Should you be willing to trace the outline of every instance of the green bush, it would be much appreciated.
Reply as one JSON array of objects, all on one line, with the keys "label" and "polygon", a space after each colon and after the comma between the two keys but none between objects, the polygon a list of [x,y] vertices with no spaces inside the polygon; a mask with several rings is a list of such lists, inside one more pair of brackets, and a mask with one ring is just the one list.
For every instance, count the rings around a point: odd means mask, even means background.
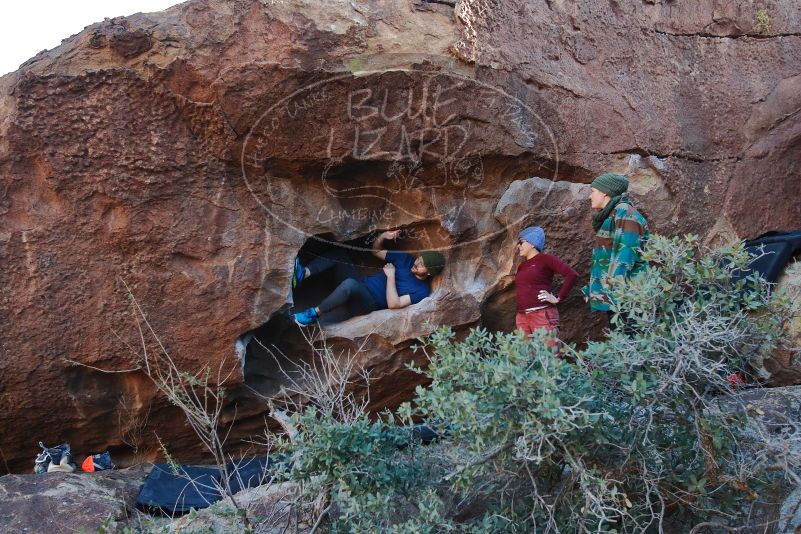
[{"label": "green bush", "polygon": [[582,350],[563,346],[560,358],[542,334],[529,340],[519,333],[503,334],[474,329],[461,341],[448,329],[440,329],[420,343],[430,361],[427,368],[416,370],[429,376],[431,385],[417,390],[414,403],[402,406],[397,416],[407,423],[422,419],[439,428],[443,437],[439,444],[421,447],[388,414],[376,421],[364,415],[345,421],[311,408],[294,418],[300,432],[293,449],[299,459],[290,476],[306,484],[313,496],[326,491],[332,501],[331,526],[334,532],[658,532],[669,510],[673,521],[706,519],[717,512],[735,518],[740,500],[751,499],[768,476],[745,453],[744,417],[709,408],[732,391],[732,374],[750,375],[778,342],[790,304],[784,297],[771,295],[767,284],[756,276],[734,281],[750,259],[741,245],[705,252],[695,238],[668,239],[654,235],[645,254],[650,266],[634,279],[613,285],[615,331]]},{"label": "green bush", "polygon": [[767,11],[763,7],[756,10],[754,29],[759,33],[765,34],[770,32],[772,30],[772,26],[771,19]]}]

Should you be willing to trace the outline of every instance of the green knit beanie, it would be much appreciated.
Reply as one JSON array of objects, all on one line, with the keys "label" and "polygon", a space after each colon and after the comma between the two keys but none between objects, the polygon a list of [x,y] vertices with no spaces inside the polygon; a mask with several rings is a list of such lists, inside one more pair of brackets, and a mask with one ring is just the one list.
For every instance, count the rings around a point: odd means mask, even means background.
[{"label": "green knit beanie", "polygon": [[607,173],[599,176],[594,179],[591,184],[592,187],[614,198],[627,192],[629,186],[629,182],[627,178],[621,175],[612,173]]},{"label": "green knit beanie", "polygon": [[444,256],[438,252],[434,251],[425,251],[421,253],[425,267],[432,276],[437,276],[443,271],[446,262]]}]

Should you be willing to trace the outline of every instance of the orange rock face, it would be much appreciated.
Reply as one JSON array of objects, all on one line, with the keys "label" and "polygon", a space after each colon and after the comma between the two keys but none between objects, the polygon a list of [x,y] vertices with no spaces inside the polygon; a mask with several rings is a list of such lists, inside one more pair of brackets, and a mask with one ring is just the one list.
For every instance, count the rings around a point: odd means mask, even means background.
[{"label": "orange rock face", "polygon": [[[347,351],[362,348],[358,360],[373,376],[372,407],[393,406],[410,396],[418,378],[405,369],[415,339],[439,325],[509,328],[514,311],[512,280],[516,234],[525,225],[540,224],[548,231],[548,247],[587,276],[591,243],[586,183],[602,170],[625,172],[632,178],[632,194],[658,233],[698,232],[710,241],[801,226],[798,93],[801,51],[797,12],[781,1],[770,28],[755,26],[755,6],[722,13],[709,2],[678,10],[664,3],[551,2],[464,0],[455,5],[417,1],[313,2],[192,0],[163,12],[98,22],[0,80],[0,318],[0,449],[7,471],[28,470],[41,440],[50,445],[66,440],[80,453],[111,449],[121,463],[157,456],[156,434],[182,461],[197,458],[201,449],[179,412],[166,405],[140,370],[141,340],[127,285],[172,357],[183,370],[234,369],[226,421],[235,424],[231,443],[263,428],[264,399],[282,386],[278,362],[265,347],[250,345],[243,363],[234,343],[248,331],[291,364],[311,352],[285,314],[294,256],[308,258],[336,241],[347,242],[366,272],[381,266],[369,261],[369,239],[378,229],[405,228],[401,249],[443,249],[450,263],[431,298],[401,311],[385,310],[324,329],[332,344]],[[565,337],[580,341],[599,329],[576,292],[561,306]],[[314,304],[324,286],[297,292],[297,305]]]}]

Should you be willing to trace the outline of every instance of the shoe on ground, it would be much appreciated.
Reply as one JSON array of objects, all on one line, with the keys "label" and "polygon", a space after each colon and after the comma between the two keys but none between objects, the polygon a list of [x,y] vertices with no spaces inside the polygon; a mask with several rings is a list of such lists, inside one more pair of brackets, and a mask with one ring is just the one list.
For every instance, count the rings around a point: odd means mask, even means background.
[{"label": "shoe on ground", "polygon": [[297,286],[305,277],[305,269],[298,258],[295,258],[294,269],[293,273],[292,286],[293,289],[297,287]]},{"label": "shoe on ground", "polygon": [[47,467],[47,473],[56,472],[60,472],[71,473],[76,470],[76,466],[71,463],[71,458],[65,453],[61,458],[58,464],[52,463]]},{"label": "shoe on ground", "polygon": [[35,461],[34,472],[40,474],[50,471],[53,466],[58,467],[61,462],[65,460],[68,465],[72,463],[70,446],[67,442],[52,448],[45,447],[43,443],[39,441],[39,447],[43,450],[37,457]]},{"label": "shoe on ground", "polygon": [[300,326],[308,326],[313,324],[319,319],[319,315],[313,307],[303,312],[293,314],[293,318],[296,324]]}]

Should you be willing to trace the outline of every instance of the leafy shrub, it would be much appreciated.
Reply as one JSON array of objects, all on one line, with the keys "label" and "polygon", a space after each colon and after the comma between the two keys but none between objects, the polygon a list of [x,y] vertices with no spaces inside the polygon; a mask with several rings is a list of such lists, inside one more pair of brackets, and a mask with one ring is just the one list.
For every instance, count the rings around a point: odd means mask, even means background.
[{"label": "leafy shrub", "polygon": [[754,27],[757,32],[763,34],[768,33],[772,30],[772,25],[770,17],[767,11],[763,8],[759,8],[756,12],[755,19],[755,23]]},{"label": "leafy shrub", "polygon": [[579,350],[564,346],[558,356],[543,333],[528,339],[519,333],[495,334],[477,328],[460,341],[448,329],[439,329],[420,344],[431,362],[423,372],[432,380],[428,388],[418,388],[415,403],[402,406],[397,415],[406,422],[422,419],[439,428],[443,440],[437,445],[421,447],[387,414],[379,421],[363,415],[346,421],[310,408],[294,419],[300,431],[294,447],[299,461],[291,476],[312,488],[311,494],[327,491],[337,512],[331,514],[334,532],[659,532],[667,514],[675,521],[690,521],[717,513],[736,518],[738,501],[753,499],[767,474],[741,450],[746,446],[745,417],[710,408],[723,396],[731,395],[734,374],[749,375],[780,340],[782,322],[791,310],[788,298],[771,295],[767,283],[754,276],[739,279],[750,258],[740,245],[706,252],[694,237],[671,239],[653,236],[645,255],[651,266],[631,281],[618,281],[612,286],[616,328],[604,339]]}]

